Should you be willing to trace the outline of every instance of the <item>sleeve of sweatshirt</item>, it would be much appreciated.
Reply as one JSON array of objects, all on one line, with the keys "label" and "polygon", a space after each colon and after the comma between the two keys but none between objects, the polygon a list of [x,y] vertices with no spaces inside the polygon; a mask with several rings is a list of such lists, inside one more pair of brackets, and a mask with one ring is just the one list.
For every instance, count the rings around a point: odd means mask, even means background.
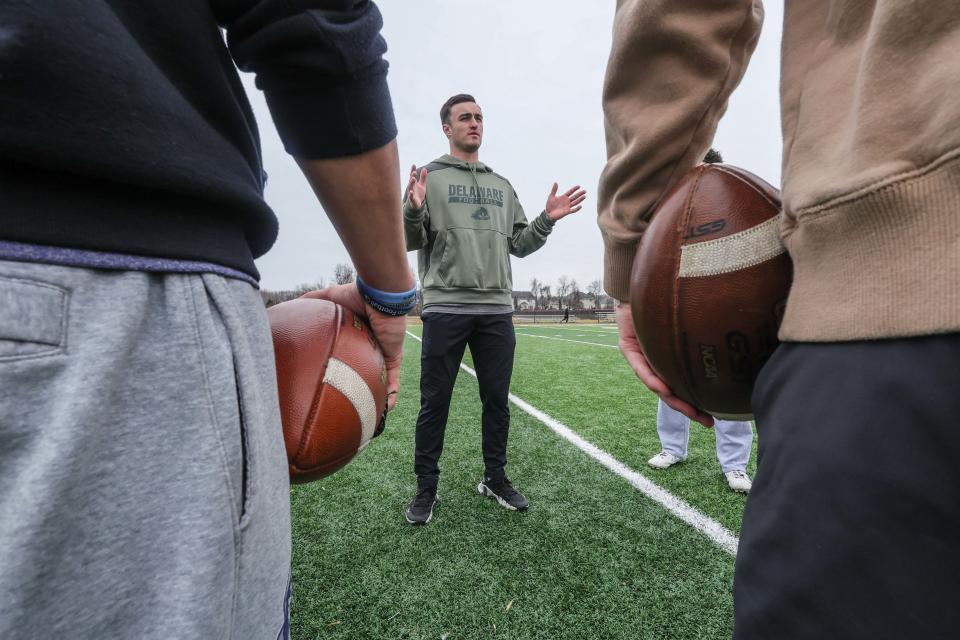
[{"label": "sleeve of sweatshirt", "polygon": [[604,83],[603,104],[608,161],[602,173],[598,190],[598,220],[604,243],[604,287],[608,294],[621,301],[629,301],[629,279],[634,257],[642,235],[658,202],[677,181],[701,160],[708,149],[732,91],[739,84],[758,39],[764,14],[760,0],[618,0],[614,23],[613,42]]},{"label": "sleeve of sweatshirt", "polygon": [[382,17],[374,2],[363,0],[209,0],[220,25],[226,29],[228,47],[240,70],[256,73],[256,86],[264,92],[275,124],[286,149],[291,154],[302,159],[320,159],[359,154],[382,146],[397,136],[391,100],[386,81],[387,62],[382,58],[387,46],[380,34]]},{"label": "sleeve of sweatshirt", "polygon": [[548,217],[545,211],[536,217],[532,223],[528,223],[519,199],[514,191],[513,199],[514,204],[513,231],[510,241],[510,254],[522,258],[536,251],[544,245],[554,226],[555,222]]}]

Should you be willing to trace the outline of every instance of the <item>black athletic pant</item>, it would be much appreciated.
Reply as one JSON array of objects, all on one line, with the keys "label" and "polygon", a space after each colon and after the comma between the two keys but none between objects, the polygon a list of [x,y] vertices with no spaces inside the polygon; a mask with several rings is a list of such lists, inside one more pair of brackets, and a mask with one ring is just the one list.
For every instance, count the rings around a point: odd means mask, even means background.
[{"label": "black athletic pant", "polygon": [[735,639],[960,639],[960,333],[928,337],[852,343],[781,345],[762,371],[753,399],[759,439],[758,470],[745,510],[734,580]]},{"label": "black athletic pant", "polygon": [[421,362],[421,407],[416,427],[415,450],[415,472],[421,482],[435,482],[439,475],[438,462],[442,451],[444,435],[452,393],[465,347],[469,345],[477,375],[482,406],[482,446],[486,475],[493,477],[502,476],[504,472],[509,428],[508,392],[512,371],[515,343],[512,314],[468,315],[441,313],[429,313],[423,316],[423,338]]}]

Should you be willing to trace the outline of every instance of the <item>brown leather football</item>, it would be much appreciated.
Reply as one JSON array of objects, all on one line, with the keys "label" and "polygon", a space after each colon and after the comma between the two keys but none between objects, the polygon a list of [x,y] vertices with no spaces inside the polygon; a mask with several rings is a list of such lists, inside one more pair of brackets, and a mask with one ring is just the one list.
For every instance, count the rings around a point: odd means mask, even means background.
[{"label": "brown leather football", "polygon": [[631,304],[634,326],[643,351],[653,369],[681,399],[718,418],[747,419],[752,417],[751,394],[759,370],[778,344],[777,335],[792,277],[792,263],[780,240],[778,220],[781,207],[778,190],[753,174],[730,165],[704,164],[695,167],[668,193],[657,208],[636,255],[631,278]]},{"label": "brown leather football", "polygon": [[386,373],[383,355],[367,324],[349,310],[331,302],[312,298],[298,298],[268,308],[275,353],[281,414],[291,482],[304,483],[329,475],[343,467],[383,429],[386,411]]}]

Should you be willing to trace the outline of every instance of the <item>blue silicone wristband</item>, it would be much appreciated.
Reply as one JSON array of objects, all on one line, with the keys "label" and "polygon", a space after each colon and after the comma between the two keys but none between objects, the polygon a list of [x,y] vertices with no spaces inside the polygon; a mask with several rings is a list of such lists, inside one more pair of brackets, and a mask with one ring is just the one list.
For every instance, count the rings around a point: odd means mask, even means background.
[{"label": "blue silicone wristband", "polygon": [[382,291],[372,287],[366,283],[358,276],[357,279],[357,285],[361,292],[383,303],[403,304],[408,302],[411,298],[415,298],[417,289],[416,285],[410,290],[403,292],[397,292],[395,293]]},{"label": "blue silicone wristband", "polygon": [[396,316],[408,314],[416,305],[416,286],[405,292],[385,292],[369,286],[358,276],[356,283],[359,291],[365,302],[382,313]]}]

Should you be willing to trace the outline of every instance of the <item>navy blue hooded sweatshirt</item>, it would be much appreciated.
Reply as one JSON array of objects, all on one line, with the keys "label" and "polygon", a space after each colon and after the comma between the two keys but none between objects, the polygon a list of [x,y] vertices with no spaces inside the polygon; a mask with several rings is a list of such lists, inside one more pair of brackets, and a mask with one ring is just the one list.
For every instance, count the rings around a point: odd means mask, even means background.
[{"label": "navy blue hooded sweatshirt", "polygon": [[0,240],[221,264],[258,277],[253,260],[267,251],[276,238],[277,220],[263,198],[264,180],[257,127],[236,68],[255,73],[287,151],[297,157],[311,159],[352,155],[380,147],[395,138],[396,130],[386,80],[385,42],[379,34],[383,21],[373,2],[344,0],[61,0],[55,2],[0,0]]}]

